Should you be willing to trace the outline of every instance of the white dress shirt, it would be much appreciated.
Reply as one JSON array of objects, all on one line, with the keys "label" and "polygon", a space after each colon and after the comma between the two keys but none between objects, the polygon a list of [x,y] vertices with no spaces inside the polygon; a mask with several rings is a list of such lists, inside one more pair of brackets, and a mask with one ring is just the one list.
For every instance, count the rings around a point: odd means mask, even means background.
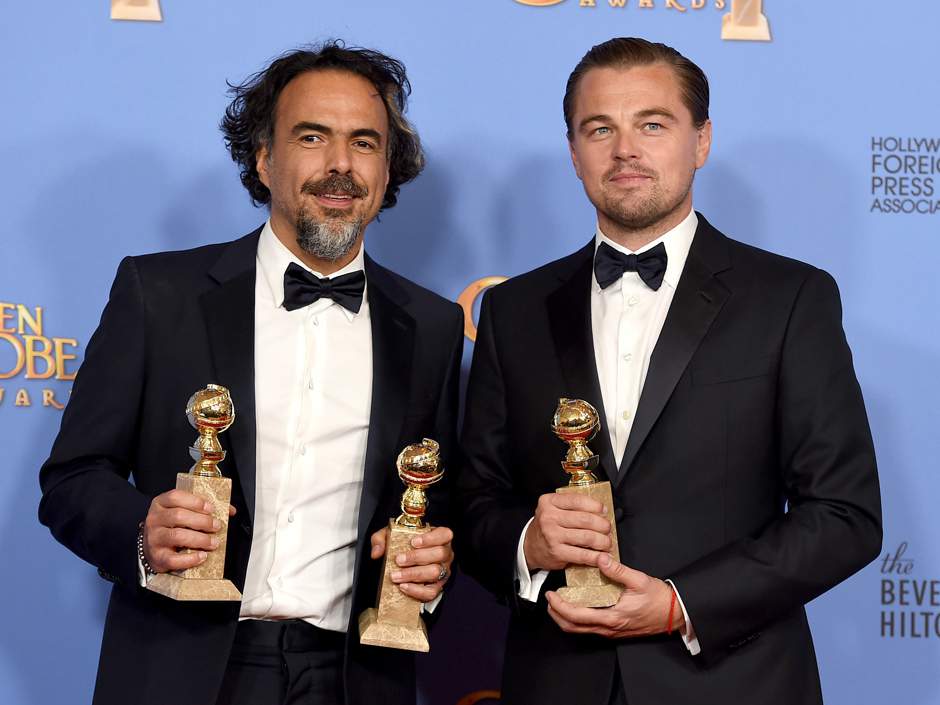
[{"label": "white dress shirt", "polygon": [[[372,373],[372,339],[368,301],[365,295],[359,313],[352,313],[327,297],[291,312],[283,308],[285,271],[291,262],[311,271],[279,241],[268,222],[262,230],[258,243],[255,312],[256,492],[252,542],[240,614],[242,618],[275,619],[299,618],[323,629],[346,631],[350,616],[360,500],[371,409]],[[357,271],[365,267],[362,247],[354,259],[330,278]]]},{"label": "white dress shirt", "polygon": [[[694,211],[690,210],[689,214],[679,225],[635,252],[616,243],[605,236],[598,225],[595,237],[595,250],[602,242],[625,254],[640,254],[663,243],[667,254],[667,267],[661,287],[655,291],[646,285],[636,272],[625,272],[621,278],[603,290],[592,277],[591,298],[591,320],[596,365],[606,416],[604,420],[618,466],[623,457],[649,366],[651,356],[664,323],[687,258],[698,222]],[[524,538],[531,520],[524,527],[518,544],[516,573],[520,584],[519,596],[535,602],[548,573],[540,570],[530,575],[524,555]],[[674,586],[686,623],[682,636],[690,653],[699,654],[700,648],[678,591]]]}]

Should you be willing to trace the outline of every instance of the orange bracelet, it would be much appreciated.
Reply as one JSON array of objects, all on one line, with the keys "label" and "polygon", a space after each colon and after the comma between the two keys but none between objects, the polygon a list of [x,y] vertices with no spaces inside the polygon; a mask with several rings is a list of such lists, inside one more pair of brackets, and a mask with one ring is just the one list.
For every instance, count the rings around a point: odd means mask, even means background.
[{"label": "orange bracelet", "polygon": [[671,635],[673,631],[674,613],[676,601],[676,593],[674,589],[671,590],[671,594],[672,592],[668,618],[667,627],[667,634]]}]

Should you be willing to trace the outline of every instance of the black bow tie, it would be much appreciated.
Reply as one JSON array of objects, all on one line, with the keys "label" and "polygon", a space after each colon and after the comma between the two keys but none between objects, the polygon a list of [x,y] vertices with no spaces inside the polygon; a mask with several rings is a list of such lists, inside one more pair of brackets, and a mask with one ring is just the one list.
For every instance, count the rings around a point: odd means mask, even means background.
[{"label": "black bow tie", "polygon": [[642,280],[654,291],[661,287],[667,266],[667,254],[663,242],[643,253],[627,255],[622,253],[602,242],[597,249],[594,262],[595,277],[600,287],[605,289],[622,277],[623,273],[627,271],[636,271]]},{"label": "black bow tie", "polygon": [[321,279],[294,263],[289,263],[284,276],[284,308],[289,311],[304,307],[322,298],[329,298],[353,313],[358,313],[361,307],[365,281],[364,272],[360,270],[331,279],[327,278]]}]

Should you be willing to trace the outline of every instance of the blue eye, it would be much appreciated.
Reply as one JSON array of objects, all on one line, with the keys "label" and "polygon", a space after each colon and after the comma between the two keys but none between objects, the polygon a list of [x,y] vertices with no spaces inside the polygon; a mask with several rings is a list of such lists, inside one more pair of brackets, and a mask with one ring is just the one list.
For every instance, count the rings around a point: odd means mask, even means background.
[{"label": "blue eye", "polygon": [[644,127],[649,131],[659,131],[662,129],[662,125],[660,123],[650,122],[651,123],[646,123]]}]

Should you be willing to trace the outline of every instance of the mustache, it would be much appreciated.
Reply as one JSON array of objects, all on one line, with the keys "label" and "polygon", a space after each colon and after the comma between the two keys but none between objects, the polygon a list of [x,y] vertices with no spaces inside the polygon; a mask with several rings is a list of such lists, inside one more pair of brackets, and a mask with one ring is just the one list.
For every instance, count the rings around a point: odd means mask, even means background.
[{"label": "mustache", "polygon": [[627,164],[616,166],[610,169],[605,175],[605,179],[609,180],[623,174],[639,175],[652,178],[656,178],[656,172],[652,170],[635,163],[627,163]]},{"label": "mustache", "polygon": [[336,174],[331,174],[330,176],[316,181],[312,180],[305,182],[301,189],[302,193],[310,195],[318,196],[330,193],[333,194],[342,194],[357,198],[361,198],[368,195],[368,189],[356,183],[350,175]]}]

